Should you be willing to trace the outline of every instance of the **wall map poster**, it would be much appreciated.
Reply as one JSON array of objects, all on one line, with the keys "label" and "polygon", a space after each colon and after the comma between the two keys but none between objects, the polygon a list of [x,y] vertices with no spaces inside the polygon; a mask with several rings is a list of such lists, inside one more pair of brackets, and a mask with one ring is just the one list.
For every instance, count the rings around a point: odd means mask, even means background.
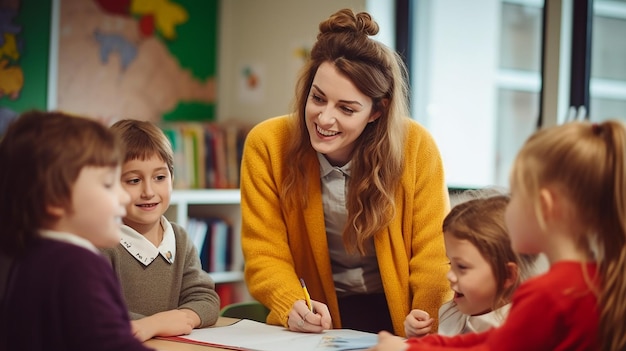
[{"label": "wall map poster", "polygon": [[164,120],[190,120],[209,121],[215,118],[216,90],[218,11],[218,0],[60,0],[60,8],[58,52],[57,109],[72,113],[83,114],[111,122],[123,118],[159,121]]}]

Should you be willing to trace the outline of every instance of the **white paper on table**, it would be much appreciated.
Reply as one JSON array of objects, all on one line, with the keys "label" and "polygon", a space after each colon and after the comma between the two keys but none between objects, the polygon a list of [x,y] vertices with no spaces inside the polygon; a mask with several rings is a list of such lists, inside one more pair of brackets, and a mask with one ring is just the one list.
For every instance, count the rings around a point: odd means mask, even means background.
[{"label": "white paper on table", "polygon": [[243,319],[229,326],[195,329],[188,335],[180,336],[179,338],[233,349],[257,351],[332,351],[364,350],[376,344],[377,340],[376,334],[347,329],[341,329],[327,330],[320,334],[308,333],[302,333],[290,331],[283,327],[270,325],[264,323]]}]

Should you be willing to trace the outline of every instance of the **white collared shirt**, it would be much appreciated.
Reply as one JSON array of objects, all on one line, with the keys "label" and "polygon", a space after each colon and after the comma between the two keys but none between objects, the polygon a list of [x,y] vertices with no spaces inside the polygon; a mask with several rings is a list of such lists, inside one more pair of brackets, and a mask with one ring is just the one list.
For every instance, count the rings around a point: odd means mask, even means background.
[{"label": "white collared shirt", "polygon": [[66,232],[62,232],[45,229],[40,229],[39,233],[41,237],[59,241],[68,243],[85,248],[95,253],[100,254],[99,250],[95,246],[92,242],[84,238],[74,234]]},{"label": "white collared shirt", "polygon": [[157,248],[153,244],[141,234],[129,226],[123,224],[121,228],[122,235],[120,243],[134,258],[145,266],[147,266],[155,260],[159,254],[165,258],[170,264],[174,262],[176,253],[176,243],[173,229],[169,221],[163,215],[161,218],[161,225],[164,230],[163,239]]},{"label": "white collared shirt", "polygon": [[438,334],[446,336],[451,336],[469,333],[480,333],[494,327],[497,327],[504,323],[509,311],[511,304],[507,304],[493,311],[483,314],[474,316],[466,315],[459,311],[456,305],[452,301],[448,301],[441,306],[439,310],[439,321]]},{"label": "white collared shirt", "polygon": [[375,251],[373,238],[369,238],[365,244],[367,248],[367,252],[364,256],[359,253],[349,254],[346,250],[343,241],[343,232],[348,214],[346,205],[348,184],[351,173],[351,161],[341,167],[332,166],[322,153],[317,153],[320,169],[323,209],[332,270],[335,287],[338,297],[342,297],[354,294],[367,294],[383,292],[383,288]]}]

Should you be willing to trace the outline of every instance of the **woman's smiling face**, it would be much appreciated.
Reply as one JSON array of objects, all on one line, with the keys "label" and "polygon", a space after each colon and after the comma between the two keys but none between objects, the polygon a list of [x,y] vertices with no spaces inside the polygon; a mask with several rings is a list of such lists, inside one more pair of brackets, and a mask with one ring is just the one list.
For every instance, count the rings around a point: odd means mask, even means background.
[{"label": "woman's smiling face", "polygon": [[331,62],[324,62],[319,66],[311,86],[305,109],[306,123],[312,147],[318,152],[324,154],[331,164],[337,166],[343,166],[349,161],[357,139],[361,134],[368,123],[377,119],[380,113],[372,114],[373,100],[357,89],[350,79],[341,74]]}]

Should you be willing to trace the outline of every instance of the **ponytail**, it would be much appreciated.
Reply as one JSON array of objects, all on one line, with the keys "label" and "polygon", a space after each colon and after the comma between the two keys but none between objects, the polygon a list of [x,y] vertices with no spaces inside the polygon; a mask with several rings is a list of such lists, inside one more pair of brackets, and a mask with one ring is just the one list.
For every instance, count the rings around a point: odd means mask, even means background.
[{"label": "ponytail", "polygon": [[602,350],[626,350],[626,325],[623,319],[626,314],[626,280],[624,276],[626,269],[626,130],[620,122],[614,121],[608,121],[601,124],[595,124],[591,126],[594,133],[604,138],[607,144],[609,163],[613,164],[613,169],[612,180],[612,212],[608,213],[603,224],[599,226],[598,238],[599,250],[597,259],[599,264],[602,281],[602,287],[599,299],[600,313],[599,338]]}]

